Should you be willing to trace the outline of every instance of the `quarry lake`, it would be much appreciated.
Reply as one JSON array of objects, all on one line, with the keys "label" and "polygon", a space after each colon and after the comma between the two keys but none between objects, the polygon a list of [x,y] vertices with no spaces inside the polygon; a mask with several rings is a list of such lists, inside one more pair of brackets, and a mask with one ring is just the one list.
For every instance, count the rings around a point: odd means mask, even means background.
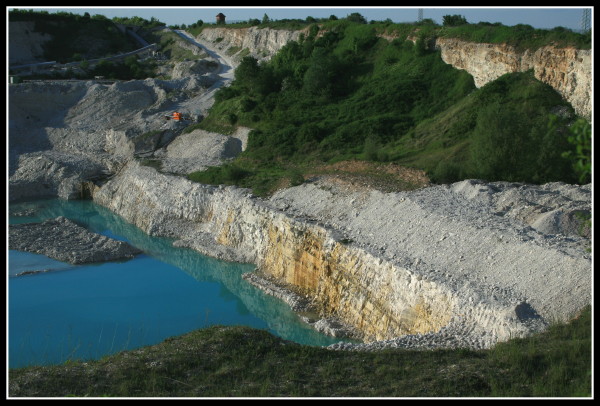
[{"label": "quarry lake", "polygon": [[241,275],[254,269],[252,264],[229,263],[204,256],[193,250],[173,247],[171,239],[151,237],[104,208],[89,201],[70,201],[51,199],[10,204],[10,224],[37,222],[60,216],[68,218],[97,233],[128,242],[144,252],[132,260],[76,266],[56,261],[41,255],[9,250],[7,271],[8,337],[9,368],[15,368],[33,365],[57,364],[76,359],[85,360],[96,359],[121,351],[159,343],[167,338],[212,325],[243,325],[266,330],[285,339],[308,345],[327,345],[341,341],[317,332],[299,318],[283,301],[267,295],[244,280]]}]

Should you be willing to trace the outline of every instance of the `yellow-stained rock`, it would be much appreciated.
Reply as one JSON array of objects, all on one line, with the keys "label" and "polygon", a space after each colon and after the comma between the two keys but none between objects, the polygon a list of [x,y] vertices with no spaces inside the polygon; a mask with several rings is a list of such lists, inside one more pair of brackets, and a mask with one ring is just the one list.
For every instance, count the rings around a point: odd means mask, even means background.
[{"label": "yellow-stained rock", "polygon": [[578,114],[589,118],[591,114],[592,71],[591,66],[592,51],[572,48],[558,48],[554,46],[545,46],[533,51],[528,50],[520,51],[511,45],[500,44],[476,43],[452,38],[437,38],[435,47],[440,50],[442,59],[447,63],[459,69],[463,69],[473,76],[476,86],[480,87],[494,80],[507,73],[524,72],[532,69],[537,79],[551,86],[558,92],[570,103]]},{"label": "yellow-stained rock", "polygon": [[[311,297],[323,316],[333,316],[359,330],[366,340],[381,340],[408,334],[435,332],[447,324],[452,315],[453,306],[447,295],[431,283],[420,282],[417,290],[401,281],[411,280],[410,272],[374,257],[360,249],[347,247],[343,244],[332,240],[324,230],[316,226],[311,228],[288,219],[268,226],[268,244],[259,265],[261,272],[273,277]],[[427,290],[427,294],[419,293],[420,289]]]}]

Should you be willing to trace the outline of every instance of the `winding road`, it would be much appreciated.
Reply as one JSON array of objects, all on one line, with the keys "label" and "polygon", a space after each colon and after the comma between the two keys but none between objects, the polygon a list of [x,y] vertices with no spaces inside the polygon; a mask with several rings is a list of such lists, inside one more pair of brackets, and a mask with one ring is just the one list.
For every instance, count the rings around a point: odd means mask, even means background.
[{"label": "winding road", "polygon": [[210,57],[215,59],[219,63],[219,67],[214,73],[220,77],[205,93],[198,97],[190,99],[182,104],[182,109],[186,109],[189,111],[199,111],[204,115],[214,102],[214,95],[217,90],[224,86],[228,86],[234,78],[235,63],[231,59],[211,48],[207,44],[198,42],[190,33],[182,30],[174,30],[174,32],[187,41],[205,51]]}]

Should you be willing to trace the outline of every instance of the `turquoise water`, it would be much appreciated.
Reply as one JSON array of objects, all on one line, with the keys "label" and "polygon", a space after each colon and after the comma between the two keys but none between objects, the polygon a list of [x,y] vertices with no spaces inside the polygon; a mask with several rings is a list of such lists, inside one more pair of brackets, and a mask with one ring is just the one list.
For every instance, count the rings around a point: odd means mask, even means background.
[{"label": "turquoise water", "polygon": [[[212,325],[244,325],[266,330],[285,339],[308,345],[327,345],[340,340],[318,333],[298,318],[284,302],[265,294],[242,279],[241,274],[254,270],[252,265],[225,262],[204,256],[192,250],[172,247],[172,240],[149,236],[104,208],[89,201],[65,201],[54,199],[10,204],[10,223],[31,222],[62,216],[69,218],[95,232],[128,242],[145,253],[129,261],[75,266],[50,259],[44,256],[9,250],[8,263],[8,327],[9,367],[56,364],[75,359],[98,359],[109,354],[158,343],[167,338]],[[31,270],[46,271],[20,276],[14,275]],[[12,216],[17,213],[26,213],[28,216]]]}]

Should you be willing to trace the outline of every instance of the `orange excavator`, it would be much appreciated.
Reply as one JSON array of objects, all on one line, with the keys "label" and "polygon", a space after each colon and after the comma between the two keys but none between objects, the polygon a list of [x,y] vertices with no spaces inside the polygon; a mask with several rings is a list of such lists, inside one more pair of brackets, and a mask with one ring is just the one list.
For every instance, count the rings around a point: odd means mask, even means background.
[{"label": "orange excavator", "polygon": [[173,112],[172,115],[169,115],[165,116],[165,119],[167,120],[184,121],[192,119],[180,112]]},{"label": "orange excavator", "polygon": [[166,120],[173,120],[179,122],[189,121],[192,122],[199,122],[202,118],[202,116],[198,114],[199,115],[183,114],[185,113],[175,111],[170,115],[168,115],[164,116]]},{"label": "orange excavator", "polygon": [[183,114],[179,112],[173,112],[173,116],[172,114],[173,120],[174,120],[178,121],[183,120]]}]

